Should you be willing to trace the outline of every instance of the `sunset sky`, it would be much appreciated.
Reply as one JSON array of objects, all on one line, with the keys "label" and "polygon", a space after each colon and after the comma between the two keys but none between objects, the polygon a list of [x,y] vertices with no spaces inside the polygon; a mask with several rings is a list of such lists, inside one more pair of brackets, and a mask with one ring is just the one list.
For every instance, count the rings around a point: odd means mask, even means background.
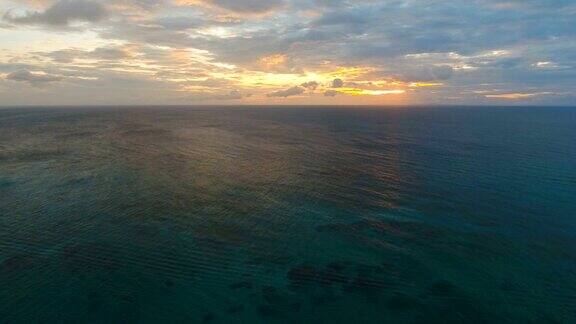
[{"label": "sunset sky", "polygon": [[403,104],[525,104],[576,105],[576,0],[205,0],[0,0],[0,105],[173,104],[356,104],[389,105]]}]

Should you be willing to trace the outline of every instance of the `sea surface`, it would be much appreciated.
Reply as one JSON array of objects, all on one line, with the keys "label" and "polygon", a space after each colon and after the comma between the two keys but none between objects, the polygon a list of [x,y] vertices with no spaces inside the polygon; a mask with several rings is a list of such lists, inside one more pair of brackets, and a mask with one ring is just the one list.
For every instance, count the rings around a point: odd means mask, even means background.
[{"label": "sea surface", "polygon": [[265,107],[66,107],[58,108],[0,108],[0,323],[576,323],[576,108],[532,107],[395,107],[391,108]]}]

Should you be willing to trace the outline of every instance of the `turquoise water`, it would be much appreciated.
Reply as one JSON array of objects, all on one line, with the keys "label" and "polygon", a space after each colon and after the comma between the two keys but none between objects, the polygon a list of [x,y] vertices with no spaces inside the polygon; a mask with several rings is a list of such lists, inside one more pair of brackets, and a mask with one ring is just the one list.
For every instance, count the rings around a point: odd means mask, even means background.
[{"label": "turquoise water", "polygon": [[111,108],[17,108],[0,110],[0,323],[576,323],[576,108],[311,108],[185,108],[181,107]]}]

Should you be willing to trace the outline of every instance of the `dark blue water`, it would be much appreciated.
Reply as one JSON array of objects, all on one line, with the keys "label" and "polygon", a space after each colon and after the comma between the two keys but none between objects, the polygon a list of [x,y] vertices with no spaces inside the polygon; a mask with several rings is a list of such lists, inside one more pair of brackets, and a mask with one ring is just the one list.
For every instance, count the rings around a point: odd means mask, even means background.
[{"label": "dark blue water", "polygon": [[564,108],[273,108],[69,108],[0,109],[0,323],[516,323],[576,323],[576,109]]}]

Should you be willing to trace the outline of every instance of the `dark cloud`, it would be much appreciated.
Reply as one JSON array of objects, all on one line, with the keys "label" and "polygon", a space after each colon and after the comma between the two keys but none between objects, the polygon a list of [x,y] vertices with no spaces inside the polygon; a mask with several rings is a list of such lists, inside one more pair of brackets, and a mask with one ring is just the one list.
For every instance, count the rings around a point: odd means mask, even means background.
[{"label": "dark cloud", "polygon": [[127,6],[131,8],[134,8],[150,12],[155,12],[153,11],[161,10],[167,4],[167,0],[108,0],[108,2],[115,4],[122,4]]},{"label": "dark cloud", "polygon": [[55,82],[63,80],[63,77],[59,76],[52,75],[46,74],[33,73],[27,70],[18,70],[20,71],[13,72],[7,75],[6,78],[8,80],[20,82],[26,82],[30,84],[35,86],[39,86],[48,83]]},{"label": "dark cloud", "polygon": [[183,30],[194,29],[204,27],[209,24],[204,20],[196,17],[179,16],[175,17],[164,17],[160,18],[155,22],[159,25],[169,30]]},{"label": "dark cloud", "polygon": [[21,16],[16,16],[8,12],[3,19],[14,24],[35,25],[43,25],[53,27],[67,27],[76,22],[97,22],[103,20],[108,14],[104,6],[99,2],[87,0],[60,0],[42,12],[28,12]]},{"label": "dark cloud", "polygon": [[316,89],[319,85],[319,83],[315,81],[310,81],[301,84],[301,87],[303,87],[310,90],[316,90]]},{"label": "dark cloud", "polygon": [[325,90],[324,96],[327,97],[335,97],[338,93],[338,91],[334,90],[327,90],[326,92]]},{"label": "dark cloud", "polygon": [[87,56],[94,58],[106,60],[118,60],[130,58],[132,56],[129,51],[122,47],[99,47],[94,50],[89,52]]},{"label": "dark cloud", "polygon": [[353,26],[370,25],[372,20],[377,18],[374,11],[372,6],[367,6],[365,7],[358,7],[348,10],[344,10],[341,8],[337,8],[337,10],[330,10],[313,23],[318,26],[326,26],[345,25],[352,29]]},{"label": "dark cloud", "polygon": [[221,100],[238,100],[243,98],[244,97],[240,91],[236,90],[233,90],[226,94],[218,95],[214,96],[214,99]]},{"label": "dark cloud", "polygon": [[337,78],[332,81],[331,86],[333,88],[339,88],[343,87],[344,83],[342,79]]},{"label": "dark cloud", "polygon": [[305,89],[304,88],[299,86],[295,86],[285,90],[281,90],[271,93],[270,93],[266,96],[271,97],[287,97],[299,95],[304,93]]},{"label": "dark cloud", "polygon": [[253,13],[263,13],[272,11],[277,9],[283,6],[284,2],[283,0],[205,0],[205,2],[215,5],[221,8],[235,12],[248,14]]},{"label": "dark cloud", "polygon": [[440,81],[444,81],[449,80],[452,76],[454,72],[453,68],[451,66],[441,65],[443,66],[421,67],[406,67],[397,78],[401,80],[407,82],[417,82]]},{"label": "dark cloud", "polygon": [[193,39],[185,31],[179,30],[173,30],[155,23],[146,24],[131,22],[133,21],[118,21],[110,24],[100,32],[100,37],[107,39],[126,41],[134,43],[158,46],[166,46],[180,48],[192,47],[193,43]]},{"label": "dark cloud", "polygon": [[207,17],[203,17],[195,15],[181,15],[179,16],[173,16],[161,17],[155,20],[155,24],[159,25],[168,30],[180,31],[187,30],[192,30],[206,28],[213,26],[221,26],[219,27],[233,26],[241,24],[241,20],[230,17],[225,18],[211,17],[214,19],[207,19]]},{"label": "dark cloud", "polygon": [[69,49],[47,52],[35,53],[39,55],[48,57],[57,62],[64,63],[70,63],[78,59],[112,60],[124,60],[133,57],[133,54],[125,47],[100,47],[90,51],[85,51],[74,49]]}]

